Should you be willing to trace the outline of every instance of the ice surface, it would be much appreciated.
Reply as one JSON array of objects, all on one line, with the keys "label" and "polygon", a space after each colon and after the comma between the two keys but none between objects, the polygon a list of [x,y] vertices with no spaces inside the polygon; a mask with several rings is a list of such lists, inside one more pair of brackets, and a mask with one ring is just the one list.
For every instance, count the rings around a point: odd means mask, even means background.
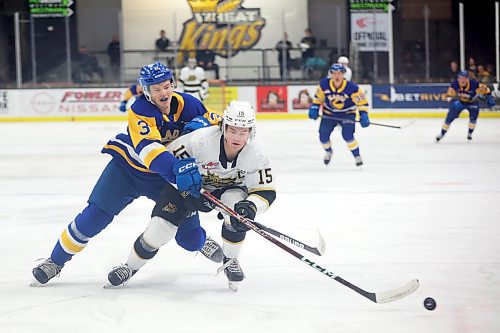
[{"label": "ice surface", "polygon": [[[175,244],[169,244],[122,289],[103,289],[108,271],[127,257],[134,240],[145,228],[154,203],[140,198],[121,213],[109,227],[90,242],[86,249],[65,266],[60,277],[39,288],[28,287],[36,259],[47,257],[62,230],[85,205],[88,195],[110,157],[99,153],[103,144],[126,126],[121,122],[31,123],[0,123],[0,296],[0,332],[146,332],[315,332],[383,332],[387,333],[416,332],[498,332],[500,325],[500,139],[500,119],[480,119],[472,142],[467,143],[467,120],[460,119],[453,123],[447,136],[438,145],[434,141],[443,119],[419,119],[409,127],[400,130],[371,126],[356,133],[365,165],[358,169],[338,131],[333,133],[334,157],[328,168],[322,164],[323,152],[317,138],[317,123],[310,121],[259,121],[257,133],[267,144],[278,183],[278,195],[275,204],[256,220],[312,245],[317,242],[316,228],[320,230],[327,244],[326,254],[321,258],[304,251],[305,256],[362,288],[379,292],[398,287],[417,277],[421,282],[420,289],[406,298],[389,304],[375,304],[316,271],[254,233],[249,233],[240,261],[247,278],[240,285],[238,293],[230,292],[223,274],[216,276],[217,264],[183,250]],[[201,221],[211,236],[220,241],[220,223],[213,214],[204,214]],[[438,303],[435,311],[424,310],[423,299],[433,296]],[[406,124],[407,119],[372,119],[394,125]]]}]

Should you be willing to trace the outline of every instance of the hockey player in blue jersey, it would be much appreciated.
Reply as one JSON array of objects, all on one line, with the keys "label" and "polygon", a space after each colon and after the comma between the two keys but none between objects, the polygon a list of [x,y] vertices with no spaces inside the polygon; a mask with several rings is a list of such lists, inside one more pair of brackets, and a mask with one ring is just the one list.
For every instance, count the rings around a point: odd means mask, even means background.
[{"label": "hockey player in blue jersey", "polygon": [[132,105],[133,101],[137,98],[143,93],[142,86],[139,84],[132,84],[125,92],[119,106],[119,110],[122,112],[126,112],[128,108]]},{"label": "hockey player in blue jersey", "polygon": [[[165,145],[180,136],[182,132],[188,132],[217,123],[222,119],[219,115],[209,113],[200,101],[187,94],[173,92],[175,81],[172,71],[159,62],[149,65],[143,66],[140,72],[139,82],[144,92],[134,103],[128,113],[128,126],[126,134],[119,134],[105,145],[101,152],[111,154],[112,158],[100,176],[88,200],[88,204],[63,231],[51,253],[50,257],[33,269],[32,273],[39,284],[44,284],[59,274],[64,265],[76,254],[83,250],[91,238],[106,228],[121,211],[138,197],[144,196],[156,201],[160,196],[162,189],[167,182],[177,184],[178,189],[198,195],[201,188],[202,179],[196,165],[187,159],[178,160],[174,155],[166,150]],[[189,251],[199,251],[209,258],[218,262],[222,262],[222,250],[216,242],[206,236],[205,230],[199,225],[199,220],[193,220],[178,229],[175,238],[179,245]]]},{"label": "hockey player in blue jersey", "polygon": [[309,109],[309,118],[316,120],[320,115],[320,109],[322,106],[322,117],[319,128],[319,139],[325,151],[324,164],[328,165],[331,160],[333,152],[330,139],[331,134],[337,125],[341,126],[342,130],[342,135],[353,155],[357,166],[361,166],[363,163],[359,150],[358,144],[354,136],[355,129],[356,109],[359,111],[361,127],[366,127],[370,125],[370,121],[368,115],[368,102],[362,89],[352,82],[348,81],[344,78],[345,68],[340,64],[333,64],[329,71],[330,77],[326,77],[321,79],[317,87],[313,103]]},{"label": "hockey player in blue jersey", "polygon": [[469,121],[467,139],[472,141],[472,134],[476,125],[479,112],[479,99],[484,98],[490,107],[494,107],[495,103],[489,89],[486,85],[479,83],[473,79],[469,79],[468,72],[462,69],[458,74],[456,79],[451,83],[447,93],[450,99],[450,104],[447,115],[441,129],[441,133],[436,136],[436,142],[439,142],[447,132],[451,123],[457,118],[464,109],[468,109],[469,113]]}]

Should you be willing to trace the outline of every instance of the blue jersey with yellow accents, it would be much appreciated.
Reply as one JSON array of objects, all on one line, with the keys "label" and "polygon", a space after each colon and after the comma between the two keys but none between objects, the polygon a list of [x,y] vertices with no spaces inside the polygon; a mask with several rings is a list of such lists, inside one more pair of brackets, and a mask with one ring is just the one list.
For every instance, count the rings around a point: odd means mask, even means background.
[{"label": "blue jersey with yellow accents", "polygon": [[128,113],[128,124],[127,133],[119,134],[105,145],[101,152],[110,154],[123,165],[131,171],[145,173],[157,173],[169,182],[176,183],[172,171],[173,164],[178,160],[165,149],[166,145],[180,136],[185,125],[197,116],[203,116],[213,125],[218,124],[221,119],[219,115],[208,111],[200,101],[188,94],[173,92],[171,102],[169,116],[165,115],[143,95],[137,98]]},{"label": "blue jersey with yellow accents", "polygon": [[137,96],[142,94],[142,90],[138,91],[138,84],[132,84],[125,92],[123,95],[123,97],[122,101],[128,101],[132,96],[137,97]]},{"label": "blue jersey with yellow accents", "polygon": [[323,114],[332,115],[335,113],[355,113],[357,108],[361,112],[368,112],[368,101],[363,91],[358,85],[344,79],[338,89],[334,87],[334,80],[327,77],[321,79],[316,89],[315,97],[312,104],[323,105]]},{"label": "blue jersey with yellow accents", "polygon": [[478,99],[474,98],[477,95],[485,95],[490,93],[489,89],[485,84],[480,83],[473,79],[469,79],[465,86],[460,86],[458,79],[455,79],[451,84],[448,93],[451,97],[456,97],[463,103],[478,105],[479,103]]}]

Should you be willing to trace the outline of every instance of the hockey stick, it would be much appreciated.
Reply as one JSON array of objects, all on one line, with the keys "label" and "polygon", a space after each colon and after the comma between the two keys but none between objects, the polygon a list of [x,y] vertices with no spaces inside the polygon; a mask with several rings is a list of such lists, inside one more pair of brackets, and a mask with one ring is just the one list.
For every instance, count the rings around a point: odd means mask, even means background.
[{"label": "hockey stick", "polygon": [[255,221],[251,221],[259,228],[295,246],[303,249],[319,256],[321,256],[324,254],[326,246],[324,240],[318,230],[319,241],[317,247],[312,247],[293,238],[276,230]]},{"label": "hockey stick", "polygon": [[[322,115],[321,117],[325,119],[335,120],[339,121],[352,122],[357,122],[359,123],[361,121],[357,120],[345,119],[333,117],[326,115]],[[397,126],[385,124],[370,122],[370,125],[372,125],[386,127],[399,129],[403,129],[402,128],[401,126]]]},{"label": "hockey stick", "polygon": [[411,294],[419,287],[419,283],[418,279],[415,279],[403,286],[389,291],[378,293],[368,292],[349,282],[343,279],[332,272],[320,266],[276,239],[257,226],[254,221],[241,216],[210,193],[202,189],[201,194],[218,207],[231,216],[237,219],[246,226],[251,229],[264,238],[323,274],[333,279],[363,296],[376,303],[387,303],[401,299]]},{"label": "hockey stick", "polygon": [[[253,221],[254,224],[261,229],[295,246],[303,249],[319,256],[321,256],[325,253],[326,245],[318,229],[318,233],[319,241],[317,247],[312,247],[289,236],[281,232],[257,222]],[[220,217],[218,214],[218,219],[223,219],[222,212],[226,212],[222,208],[216,207],[219,211]]]}]

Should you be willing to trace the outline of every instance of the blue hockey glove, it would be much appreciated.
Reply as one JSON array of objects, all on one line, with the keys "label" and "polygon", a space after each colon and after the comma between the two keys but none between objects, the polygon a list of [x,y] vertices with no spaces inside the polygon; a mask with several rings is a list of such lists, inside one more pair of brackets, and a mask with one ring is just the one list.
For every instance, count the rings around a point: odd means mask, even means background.
[{"label": "blue hockey glove", "polygon": [[182,135],[192,132],[201,128],[208,127],[212,125],[210,123],[207,119],[202,116],[197,116],[185,125],[181,134]]},{"label": "blue hockey glove", "polygon": [[119,110],[122,112],[126,112],[126,107],[127,101],[123,101],[120,103]]},{"label": "blue hockey glove", "polygon": [[[234,210],[240,215],[249,219],[254,220],[257,210],[256,205],[252,202],[248,200],[243,200],[238,202],[234,206]],[[234,217],[231,216],[230,219],[231,225],[236,231],[241,232],[245,232],[249,230],[249,228]]]},{"label": "blue hockey glove", "polygon": [[319,115],[319,105],[315,104],[312,104],[309,109],[309,115],[308,113],[309,118],[314,120],[318,119]]},{"label": "blue hockey glove", "polygon": [[186,158],[176,162],[173,168],[173,172],[176,177],[176,181],[178,190],[182,192],[186,191],[191,195],[196,198],[200,198],[200,192],[202,184],[202,179],[201,175],[198,170],[198,167],[194,158]]},{"label": "blue hockey glove", "polygon": [[489,107],[491,108],[495,106],[495,102],[491,94],[489,94],[484,97],[486,97],[486,101]]},{"label": "blue hockey glove", "polygon": [[361,112],[360,115],[360,123],[363,128],[368,127],[370,125],[370,121],[367,112]]}]

